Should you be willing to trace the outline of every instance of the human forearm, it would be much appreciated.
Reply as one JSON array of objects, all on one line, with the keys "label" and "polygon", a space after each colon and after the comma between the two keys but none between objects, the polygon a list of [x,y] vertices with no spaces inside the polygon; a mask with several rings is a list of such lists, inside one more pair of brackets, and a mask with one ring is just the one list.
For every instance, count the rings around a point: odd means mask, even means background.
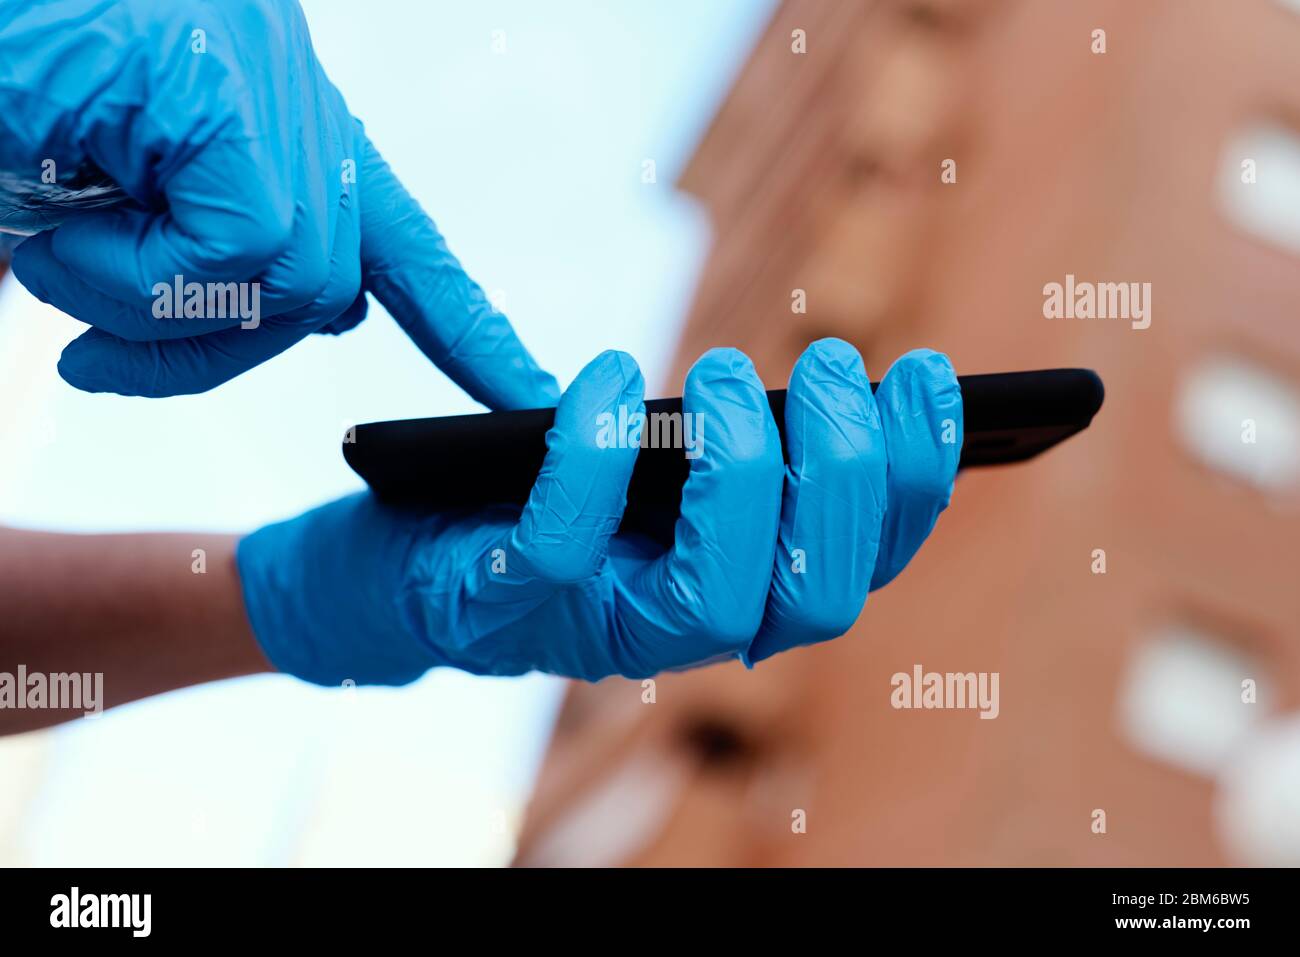
[{"label": "human forearm", "polygon": [[[269,670],[248,625],[235,564],[233,536],[194,534],[68,535],[0,529],[0,671],[15,675],[22,664],[28,674],[103,673],[103,706],[108,707],[193,684]],[[80,716],[81,710],[21,709],[0,706],[0,734],[26,731]]]}]

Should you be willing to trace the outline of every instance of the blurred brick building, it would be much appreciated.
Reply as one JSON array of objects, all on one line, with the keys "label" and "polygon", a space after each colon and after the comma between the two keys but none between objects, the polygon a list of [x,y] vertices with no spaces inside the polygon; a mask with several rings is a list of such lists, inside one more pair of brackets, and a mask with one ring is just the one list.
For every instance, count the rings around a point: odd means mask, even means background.
[{"label": "blurred brick building", "polygon": [[[1225,774],[1259,729],[1300,708],[1300,515],[1295,482],[1300,348],[1300,191],[1300,80],[1300,14],[1275,0],[834,2],[787,0],[773,18],[679,184],[708,207],[717,235],[680,347],[677,379],[704,348],[725,343],[749,352],[769,386],[780,385],[808,341],[830,334],[855,342],[877,380],[893,357],[922,344],[948,351],[960,373],[1079,365],[1100,371],[1108,402],[1090,430],[1030,464],[965,474],[932,539],[896,583],[872,596],[854,632],[834,643],[788,653],[747,672],[738,664],[658,678],[653,691],[620,679],[570,691],[526,821],[517,859],[522,864],[1204,865],[1269,858],[1271,821],[1251,816],[1252,798],[1224,807]],[[1000,717],[981,721],[974,712],[893,710],[889,678],[918,664],[927,670],[1000,673]],[[1066,278],[1152,283],[1152,324],[1043,318],[1043,285]],[[1271,758],[1249,794],[1277,789]],[[792,311],[796,289],[806,293],[807,312]]]}]

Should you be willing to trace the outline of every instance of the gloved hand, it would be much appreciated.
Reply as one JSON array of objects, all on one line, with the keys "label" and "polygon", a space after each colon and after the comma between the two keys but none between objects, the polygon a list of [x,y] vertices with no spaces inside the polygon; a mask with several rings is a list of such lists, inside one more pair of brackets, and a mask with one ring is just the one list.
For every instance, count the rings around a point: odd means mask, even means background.
[{"label": "gloved hand", "polygon": [[739,655],[749,664],[791,647],[834,638],[853,626],[870,589],[886,584],[908,563],[949,501],[963,439],[959,384],[946,357],[924,349],[896,362],[873,396],[857,351],[840,340],[822,340],[806,350],[792,373],[786,407],[788,467],[762,386],[748,358],[733,349],[711,350],[692,367],[684,389],[684,411],[695,416],[703,454],[692,460],[671,550],[636,536],[616,534],[637,450],[635,435],[623,446],[600,439],[600,414],[643,411],[643,379],[630,356],[607,351],[583,369],[560,401],[542,470],[527,505],[465,514],[424,514],[382,506],[366,492],[254,533],[239,544],[237,559],[250,621],[267,657],[279,669],[319,684],[409,682],[434,665],[452,666],[478,674],[513,675],[533,670],[591,680],[617,673],[632,678]]},{"label": "gloved hand", "polygon": [[84,212],[19,244],[12,261],[15,275],[35,296],[94,327],[68,346],[58,367],[66,381],[85,391],[162,396],[206,391],[281,352],[311,332],[344,332],[365,318],[367,290],[375,295],[425,353],[474,398],[497,409],[553,405],[559,391],[448,250],[433,223],[392,174],[316,60],[301,9],[292,0],[45,0],[0,0],[0,175],[35,183],[51,173],[60,183],[88,166],[102,169],[136,202],[129,208]]}]

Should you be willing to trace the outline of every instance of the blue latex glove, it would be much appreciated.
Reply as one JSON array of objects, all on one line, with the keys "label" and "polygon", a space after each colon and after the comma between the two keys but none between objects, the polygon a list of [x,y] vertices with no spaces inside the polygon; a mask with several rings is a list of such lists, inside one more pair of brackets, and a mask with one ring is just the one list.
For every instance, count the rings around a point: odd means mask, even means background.
[{"label": "blue latex glove", "polygon": [[599,415],[643,409],[643,380],[631,357],[605,352],[582,371],[560,401],[544,465],[527,506],[464,514],[423,514],[380,506],[369,493],[358,494],[244,538],[236,555],[250,620],[265,653],[278,669],[317,683],[404,683],[441,664],[480,674],[513,675],[535,670],[590,680],[614,674],[637,677],[739,655],[750,663],[796,645],[831,639],[852,627],[869,592],[897,575],[920,546],[949,500],[962,440],[961,392],[947,357],[927,350],[910,353],[892,367],[873,398],[859,355],[842,340],[822,340],[805,351],[791,376],[786,411],[788,468],[762,385],[747,357],[732,349],[711,350],[695,364],[685,382],[684,411],[703,416],[702,454],[692,460],[671,550],[638,536],[616,535],[637,450],[599,441]]},{"label": "blue latex glove", "polygon": [[[477,400],[500,409],[554,404],[559,392],[448,250],[433,223],[393,175],[319,65],[299,5],[289,0],[47,0],[0,0],[0,176],[38,184],[48,171],[62,179],[98,166],[135,201],[128,208],[83,212],[23,242],[13,253],[13,272],[37,297],[94,327],[68,346],[58,367],[66,381],[86,391],[159,396],[203,392],[271,358],[312,332],[341,332],[365,317],[367,290],[375,295],[427,355]],[[200,285],[203,316],[167,318],[160,298],[177,278]],[[242,303],[219,290],[208,306],[209,283],[245,283]]]}]

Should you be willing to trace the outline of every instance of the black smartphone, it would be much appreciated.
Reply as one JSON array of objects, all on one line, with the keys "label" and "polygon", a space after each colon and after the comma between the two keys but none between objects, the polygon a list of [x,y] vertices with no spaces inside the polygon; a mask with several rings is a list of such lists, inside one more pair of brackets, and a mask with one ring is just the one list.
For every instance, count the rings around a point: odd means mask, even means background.
[{"label": "black smartphone", "polygon": [[[524,505],[545,457],[545,434],[554,421],[554,409],[547,408],[368,423],[356,426],[345,435],[343,449],[346,461],[382,501],[397,505],[445,509],[475,508],[495,504]],[[964,436],[960,462],[962,468],[1008,464],[1028,460],[1087,427],[1102,404],[1105,389],[1096,373],[1086,369],[1055,369],[1007,373],[958,376],[963,398]],[[669,540],[690,465],[685,448],[642,446],[631,478],[622,529],[638,531]],[[784,443],[785,389],[766,393]],[[646,414],[682,412],[681,398],[646,400]]]}]

